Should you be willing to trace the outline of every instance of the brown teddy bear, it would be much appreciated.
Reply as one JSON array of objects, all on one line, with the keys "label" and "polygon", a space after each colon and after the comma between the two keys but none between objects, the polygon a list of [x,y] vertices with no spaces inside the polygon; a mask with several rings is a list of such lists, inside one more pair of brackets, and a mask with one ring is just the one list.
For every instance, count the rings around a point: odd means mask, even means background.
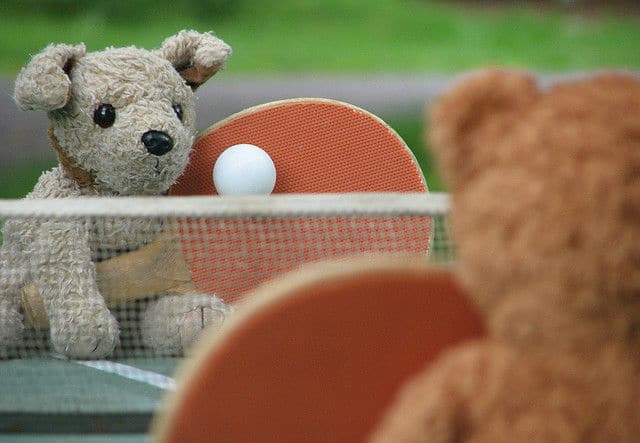
[{"label": "brown teddy bear", "polygon": [[451,350],[404,387],[371,439],[375,442],[463,442],[467,443],[526,442],[631,442],[640,440],[640,79],[621,73],[605,73],[555,86],[547,90],[541,89],[529,74],[492,70],[465,79],[437,103],[432,112],[430,139],[449,182],[452,199],[452,228],[459,252],[459,277],[485,316],[490,337]]}]

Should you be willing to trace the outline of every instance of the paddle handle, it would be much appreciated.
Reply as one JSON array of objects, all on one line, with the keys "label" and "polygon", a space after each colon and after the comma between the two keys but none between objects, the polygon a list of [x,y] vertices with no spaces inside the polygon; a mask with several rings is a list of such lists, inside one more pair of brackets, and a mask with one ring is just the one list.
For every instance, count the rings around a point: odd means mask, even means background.
[{"label": "paddle handle", "polygon": [[[170,232],[165,232],[149,244],[137,250],[96,263],[97,285],[108,306],[113,306],[123,303],[128,303],[156,295],[171,294],[181,294],[196,291],[189,268],[185,262],[180,241],[176,233]],[[32,283],[22,288],[21,293],[23,308],[26,318],[35,329],[43,329],[48,327],[48,320],[42,297],[36,285]]]}]

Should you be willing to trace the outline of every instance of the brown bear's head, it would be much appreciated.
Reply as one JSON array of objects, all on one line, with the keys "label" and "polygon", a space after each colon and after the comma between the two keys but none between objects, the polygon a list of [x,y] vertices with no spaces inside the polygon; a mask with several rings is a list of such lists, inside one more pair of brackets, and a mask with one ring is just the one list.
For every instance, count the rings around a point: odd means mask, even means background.
[{"label": "brown bear's head", "polygon": [[560,84],[547,90],[540,89],[532,77],[521,73],[490,70],[468,78],[439,100],[432,110],[430,140],[449,183],[452,196],[452,231],[458,247],[460,276],[485,314],[492,334],[518,346],[554,346],[567,349],[588,347],[611,340],[638,340],[640,321],[640,80],[630,75],[610,73]]}]

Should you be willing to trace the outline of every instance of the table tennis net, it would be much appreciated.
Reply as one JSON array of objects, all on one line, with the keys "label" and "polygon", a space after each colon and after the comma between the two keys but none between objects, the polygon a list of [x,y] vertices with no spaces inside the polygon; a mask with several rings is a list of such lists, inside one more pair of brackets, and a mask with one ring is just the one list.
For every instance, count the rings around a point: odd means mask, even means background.
[{"label": "table tennis net", "polygon": [[[0,261],[0,357],[4,360],[45,357],[54,354],[68,354],[74,358],[74,338],[63,338],[79,316],[94,314],[97,304],[105,303],[116,318],[120,329],[119,343],[106,358],[151,357],[175,352],[151,347],[143,335],[142,322],[157,322],[160,329],[170,322],[157,313],[150,315],[150,307],[166,296],[215,295],[229,305],[237,307],[260,285],[316,262],[375,256],[409,256],[438,263],[453,263],[455,256],[447,225],[448,198],[445,194],[398,194],[282,195],[266,197],[193,197],[86,199],[0,201],[0,222],[3,226],[2,253]],[[79,357],[93,358],[91,353]]]}]

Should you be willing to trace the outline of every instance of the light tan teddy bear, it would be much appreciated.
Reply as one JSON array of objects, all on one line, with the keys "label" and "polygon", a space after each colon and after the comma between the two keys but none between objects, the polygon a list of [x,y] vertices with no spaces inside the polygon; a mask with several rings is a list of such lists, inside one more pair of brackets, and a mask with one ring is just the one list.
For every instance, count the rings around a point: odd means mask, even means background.
[{"label": "light tan teddy bear", "polygon": [[[15,100],[23,110],[47,110],[51,126],[50,138],[59,160],[59,166],[43,174],[27,199],[99,196],[160,195],[165,193],[186,167],[195,134],[195,100],[193,91],[224,66],[231,51],[229,46],[210,33],[183,31],[164,40],[160,49],[152,51],[132,47],[108,49],[87,54],[83,45],[51,45],[35,56],[20,73],[15,83]],[[4,240],[0,257],[0,351],[21,343],[24,329],[19,290],[25,283],[33,282],[41,293],[49,322],[51,342],[55,351],[76,358],[99,358],[110,354],[119,341],[119,325],[97,288],[95,262],[106,254],[135,249],[149,242],[167,227],[163,220],[126,218],[85,221],[64,219],[8,221],[4,228]],[[142,315],[142,337],[144,345],[160,353],[180,353],[193,341],[203,327],[223,320],[228,308],[214,296],[194,293],[169,295],[151,301]]]},{"label": "light tan teddy bear", "polygon": [[469,77],[438,101],[432,113],[430,139],[449,181],[452,198],[452,228],[459,254],[458,275],[485,316],[490,337],[463,345],[451,350],[407,385],[375,434],[371,442],[488,443],[626,443],[640,440],[640,79],[629,74],[603,74],[542,89],[531,75],[495,70]]}]

